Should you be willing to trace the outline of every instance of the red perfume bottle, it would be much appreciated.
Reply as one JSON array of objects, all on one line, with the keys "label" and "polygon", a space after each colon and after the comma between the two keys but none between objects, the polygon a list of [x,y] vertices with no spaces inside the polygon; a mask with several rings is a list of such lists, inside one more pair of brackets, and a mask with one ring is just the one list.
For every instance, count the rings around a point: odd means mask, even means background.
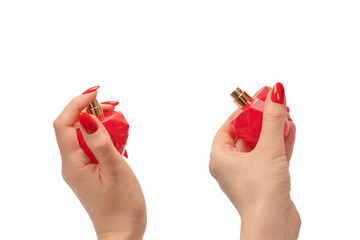
[{"label": "red perfume bottle", "polygon": [[[128,139],[129,126],[125,118],[121,112],[117,111],[107,111],[103,112],[102,108],[96,99],[87,107],[87,113],[97,116],[108,132],[113,143],[115,147],[119,152],[121,154],[127,157],[126,147],[127,137]],[[79,128],[78,127],[77,132],[78,139],[80,146],[89,157],[93,163],[98,163],[98,162],[94,155],[86,144]]]},{"label": "red perfume bottle", "polygon": [[[230,96],[234,99],[235,104],[239,107],[238,114],[237,112],[231,122],[232,127],[236,136],[250,143],[255,144],[258,142],[261,131],[263,115],[264,103],[268,93],[272,90],[270,87],[263,87],[255,93],[254,97],[250,97],[245,91],[243,91],[239,88],[232,92]],[[289,119],[286,119],[284,126],[284,138],[288,135],[289,131]]]}]

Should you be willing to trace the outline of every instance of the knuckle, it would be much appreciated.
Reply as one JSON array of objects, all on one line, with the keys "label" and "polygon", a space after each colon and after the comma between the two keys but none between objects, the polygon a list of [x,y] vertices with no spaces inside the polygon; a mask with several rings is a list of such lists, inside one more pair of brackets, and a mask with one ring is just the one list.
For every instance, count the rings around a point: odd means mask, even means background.
[{"label": "knuckle", "polygon": [[210,156],[210,162],[212,162],[216,157],[216,155],[215,151],[211,151]]},{"label": "knuckle", "polygon": [[216,148],[213,148],[210,154],[210,159],[213,161],[217,161],[217,160],[222,158],[223,154],[223,152],[227,150],[228,145],[222,145]]},{"label": "knuckle", "polygon": [[72,175],[70,173],[70,171],[69,171],[63,167],[61,172],[62,174],[62,176],[66,183],[67,181],[67,183],[72,179]]},{"label": "knuckle", "polygon": [[101,137],[97,139],[96,143],[94,143],[93,148],[91,150],[95,153],[104,155],[105,154],[110,150],[110,146],[111,146],[109,141],[110,140],[105,137]]},{"label": "knuckle", "polygon": [[53,122],[53,127],[54,129],[58,129],[60,125],[60,121],[59,118],[56,118]]},{"label": "knuckle", "polygon": [[209,167],[209,171],[211,175],[215,178],[215,177],[217,174],[218,168],[218,164],[216,158],[217,160],[217,154],[213,152],[211,152],[210,156]]},{"label": "knuckle", "polygon": [[276,122],[281,121],[284,117],[284,112],[280,109],[274,109],[271,111],[264,111],[264,121],[269,122]]},{"label": "knuckle", "polygon": [[209,171],[212,176],[215,177],[216,173],[216,167],[214,163],[214,161],[210,160],[209,167]]},{"label": "knuckle", "polygon": [[61,172],[62,174],[62,176],[65,182],[69,184],[78,182],[80,179],[80,175],[75,171],[73,171],[70,169],[63,167]]},{"label": "knuckle", "polygon": [[217,176],[222,175],[222,173],[227,164],[224,161],[224,157],[227,156],[229,157],[231,155],[224,155],[224,150],[225,152],[229,152],[233,149],[231,148],[233,147],[225,145],[218,149],[212,150],[210,154],[209,169],[210,174],[216,179]]},{"label": "knuckle", "polygon": [[257,145],[253,152],[252,153],[251,158],[254,159],[264,159],[264,158],[268,159],[272,158],[280,153],[282,153],[282,149],[283,149],[281,144],[269,144],[269,143],[264,141],[263,143]]}]

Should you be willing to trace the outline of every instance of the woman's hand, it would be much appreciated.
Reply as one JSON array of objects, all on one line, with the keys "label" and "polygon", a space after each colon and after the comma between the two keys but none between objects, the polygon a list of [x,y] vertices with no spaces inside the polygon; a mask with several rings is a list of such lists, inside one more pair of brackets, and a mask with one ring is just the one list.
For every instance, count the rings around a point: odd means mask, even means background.
[{"label": "woman's hand", "polygon": [[241,238],[246,240],[255,239],[297,239],[301,223],[300,217],[290,197],[290,185],[289,164],[295,139],[295,124],[290,120],[290,132],[284,141],[283,133],[284,123],[287,116],[284,89],[281,83],[277,83],[267,97],[264,108],[262,129],[259,141],[255,147],[241,139],[237,139],[233,132],[230,122],[233,116],[231,116],[219,130],[214,138],[209,168],[212,175],[218,182],[221,188],[231,201],[238,211],[242,219]]},{"label": "woman's hand", "polygon": [[[87,211],[94,225],[99,240],[108,239],[142,239],[146,226],[146,207],[144,197],[139,182],[129,166],[113,145],[108,133],[99,120],[94,116],[82,112],[96,97],[96,90],[92,89],[73,99],[54,122],[54,126],[59,147],[62,159],[62,173],[63,177],[79,199],[84,207]],[[80,147],[78,141],[75,126],[75,122],[80,128],[85,141],[99,162],[99,164],[92,164],[89,158]],[[103,107],[104,111],[109,110],[114,110],[115,102],[107,102]],[[80,124],[76,123],[79,118]]]}]

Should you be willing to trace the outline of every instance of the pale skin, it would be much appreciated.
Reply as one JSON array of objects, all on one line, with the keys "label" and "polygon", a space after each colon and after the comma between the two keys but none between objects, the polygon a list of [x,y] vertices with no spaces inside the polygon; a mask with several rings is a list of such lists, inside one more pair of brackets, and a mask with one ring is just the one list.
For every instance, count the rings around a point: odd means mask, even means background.
[{"label": "pale skin", "polygon": [[[254,146],[240,139],[236,138],[230,125],[232,115],[219,130],[214,138],[209,166],[210,172],[218,182],[221,188],[236,208],[241,218],[241,240],[290,240],[297,239],[301,223],[300,217],[290,197],[290,185],[289,164],[295,139],[295,124],[290,121],[290,132],[284,141],[283,128],[286,115],[286,99],[283,104],[273,103],[268,96],[265,103],[262,131],[258,144]],[[77,96],[68,105],[54,122],[54,127],[62,159],[62,171],[63,177],[79,199],[91,218],[99,240],[143,239],[147,221],[145,200],[139,183],[135,175],[124,159],[115,149],[105,128],[97,118],[93,116],[99,128],[95,133],[88,134],[80,124],[76,123],[80,114],[96,97],[97,91]],[[92,164],[90,160],[80,147],[78,143],[75,127],[79,127],[87,144],[100,164]],[[104,111],[114,110],[113,105],[102,105]]]},{"label": "pale skin", "polygon": [[[142,239],[145,231],[147,221],[145,200],[139,183],[133,172],[124,159],[114,147],[106,130],[99,120],[93,116],[99,127],[97,131],[91,134],[87,134],[80,124],[79,126],[87,144],[92,151],[100,164],[92,164],[89,158],[79,146],[76,132],[74,126],[81,111],[85,109],[96,97],[96,91],[92,93],[81,95],[73,99],[54,122],[54,127],[62,159],[62,174],[64,179],[74,192],[88,213],[92,221],[99,240],[131,240]],[[103,105],[104,111],[115,109],[110,105]]]},{"label": "pale skin", "polygon": [[232,115],[218,131],[213,142],[209,167],[212,175],[218,182],[222,191],[226,194],[237,210],[241,218],[241,240],[256,240],[260,239],[265,240],[292,240],[297,239],[301,223],[299,214],[290,196],[290,185],[289,162],[292,154],[295,138],[295,124],[290,120],[290,132],[284,141],[283,128],[285,120],[287,116],[286,107],[286,100],[281,104],[272,102],[270,98],[270,92],[265,102],[262,130],[259,141],[255,147],[241,139],[237,139],[233,132],[230,123]]}]

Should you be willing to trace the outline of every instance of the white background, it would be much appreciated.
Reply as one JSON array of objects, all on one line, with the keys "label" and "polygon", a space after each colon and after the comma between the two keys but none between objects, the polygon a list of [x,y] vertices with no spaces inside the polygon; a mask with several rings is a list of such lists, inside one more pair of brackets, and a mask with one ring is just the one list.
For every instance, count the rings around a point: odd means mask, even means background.
[{"label": "white background", "polygon": [[96,239],[91,222],[78,200],[62,179],[60,171],[60,157],[51,123],[71,99],[93,85],[100,85],[98,100],[120,100],[118,110],[122,111],[130,124],[130,136],[128,142],[129,162],[141,182],[148,206],[148,225],[144,239],[238,239],[240,223],[237,213],[208,172],[209,153],[213,136],[219,127],[236,108],[228,94],[238,86],[252,95],[263,85],[273,86],[278,80],[284,84],[292,118],[297,126],[297,139],[291,164],[292,196],[303,221],[299,239],[360,239],[359,225],[360,206],[359,186],[360,180],[358,83],[360,79],[360,1],[305,0],[301,1],[214,1],[208,0],[156,1],[31,1],[1,0],[0,5],[1,155],[0,239]]}]

